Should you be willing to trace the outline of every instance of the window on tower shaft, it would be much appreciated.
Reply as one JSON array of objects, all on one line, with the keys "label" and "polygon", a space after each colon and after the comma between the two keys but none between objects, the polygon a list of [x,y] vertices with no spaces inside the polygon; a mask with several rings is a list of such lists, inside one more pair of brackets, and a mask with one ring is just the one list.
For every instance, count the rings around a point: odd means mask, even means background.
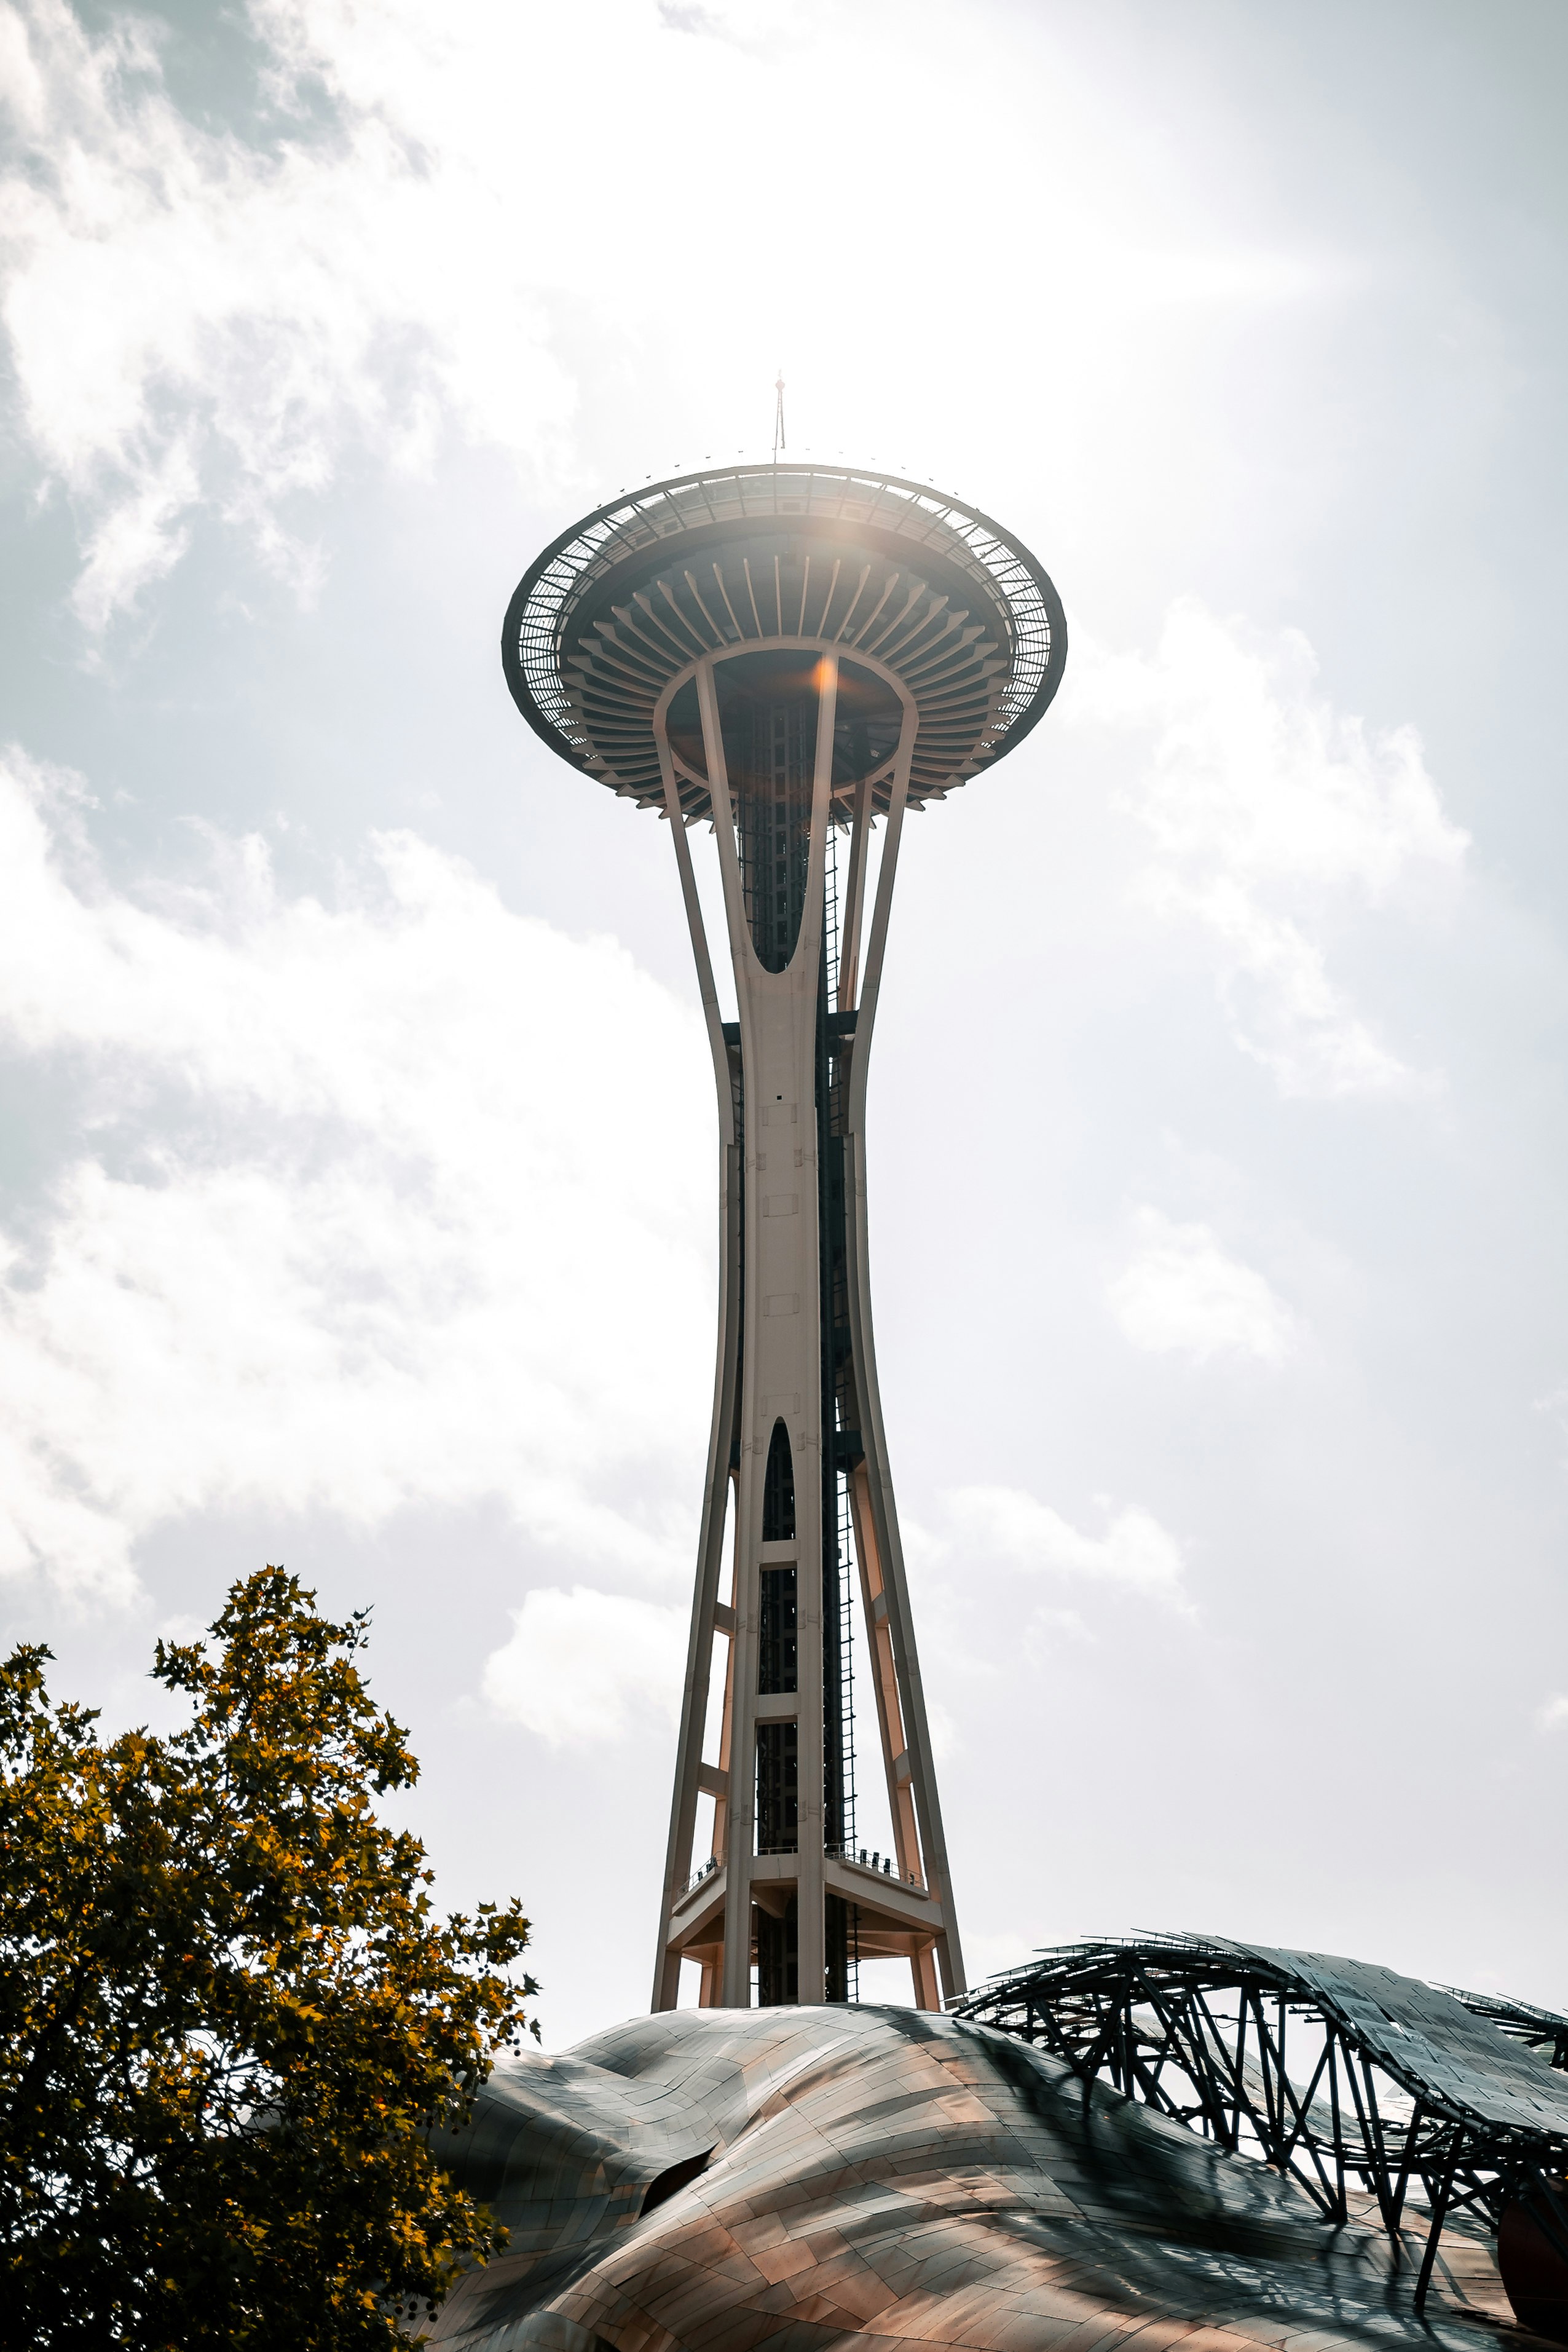
[{"label": "window on tower shaft", "polygon": [[[793,1851],[798,1846],[798,1725],[785,1720],[758,1726],[757,1789],[757,1832],[759,1851]],[[758,1692],[794,1692],[798,1687],[798,1572],[796,1564],[765,1564],[760,1569]],[[766,1544],[791,1541],[797,1534],[792,1454],[788,1430],[780,1418],[772,1430],[764,1480],[762,1540]]]},{"label": "window on tower shaft", "polygon": [[736,804],[738,851],[747,915],[758,959],[768,971],[783,971],[793,956],[801,929],[810,862],[811,809],[819,708],[818,663],[800,653],[761,652],[718,665],[716,674],[727,770]]},{"label": "window on tower shaft", "polygon": [[764,1484],[762,1538],[763,1543],[792,1539],[796,1532],[794,1475],[791,1446],[786,1423],[781,1417],[775,1422],[770,1438]]},{"label": "window on tower shaft", "polygon": [[[763,1566],[760,1574],[760,1623],[758,1687],[764,1693],[792,1691],[797,1688],[798,1570],[794,1563]],[[764,1486],[762,1538],[764,1544],[791,1540],[796,1533],[795,1497],[791,1446],[785,1423],[781,1418],[775,1423],[770,1441]]]}]

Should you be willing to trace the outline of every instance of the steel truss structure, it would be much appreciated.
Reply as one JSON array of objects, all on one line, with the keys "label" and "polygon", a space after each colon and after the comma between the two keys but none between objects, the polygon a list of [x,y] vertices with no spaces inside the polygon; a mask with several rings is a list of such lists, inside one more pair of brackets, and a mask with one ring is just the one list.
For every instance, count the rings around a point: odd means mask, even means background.
[{"label": "steel truss structure", "polygon": [[1561,2193],[1568,2158],[1568,2020],[1517,2003],[1441,1990],[1375,1966],[1319,1955],[1187,1936],[1159,1936],[1075,1945],[1046,1952],[953,2005],[961,2016],[998,2028],[1065,2061],[1085,2083],[1100,2081],[1176,2120],[1232,2154],[1250,2154],[1294,2180],[1331,2225],[1367,2217],[1367,2200],[1387,2236],[1396,2264],[1416,2261],[1415,2305],[1424,2305],[1444,2223],[1467,2213],[1497,2226],[1508,2208],[1523,2209],[1557,2254],[1568,2261],[1568,2209]]},{"label": "steel truss structure", "polygon": [[[924,486],[852,468],[777,465],[726,469],[655,485],[574,525],[539,556],[512,597],[502,640],[507,680],[523,715],[559,757],[670,824],[713,1057],[720,1127],[721,1264],[715,1401],[654,1974],[654,2011],[676,2006],[683,1960],[698,1965],[703,2006],[840,2002],[855,1997],[860,1958],[907,1958],[917,2005],[933,2010],[965,1979],[879,1394],[871,1328],[864,1121],[867,1070],[904,818],[992,764],[1036,723],[1057,689],[1067,646],[1060,599],[1030,552],[987,517]],[[868,1859],[856,1839],[850,1602],[859,1589],[894,1851]],[[724,1020],[690,832],[710,824],[737,1018]]]}]

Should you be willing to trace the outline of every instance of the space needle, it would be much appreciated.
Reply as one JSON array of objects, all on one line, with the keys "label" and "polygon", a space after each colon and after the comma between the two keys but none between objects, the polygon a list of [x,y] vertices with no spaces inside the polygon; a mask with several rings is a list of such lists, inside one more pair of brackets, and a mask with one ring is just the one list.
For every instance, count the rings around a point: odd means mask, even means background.
[{"label": "space needle", "polygon": [[[676,2006],[683,1960],[700,1968],[700,2003],[728,2008],[853,2000],[862,1959],[907,1958],[916,2005],[932,2010],[967,1987],[877,1380],[870,1308],[865,1116],[867,1074],[904,819],[976,777],[1020,741],[1051,704],[1067,653],[1063,611],[1049,576],[1019,540],[979,510],[906,478],[780,458],[666,479],[595,510],[541,552],[510,600],[502,639],[507,683],[529,725],[570,765],[670,825],[716,1079],[722,1157],[717,1369],[653,1987],[654,2011]],[[869,1853],[856,1838],[852,1612],[859,1610],[892,1827],[892,1852]],[[724,1020],[694,849],[709,855],[710,827],[738,1019]]]}]

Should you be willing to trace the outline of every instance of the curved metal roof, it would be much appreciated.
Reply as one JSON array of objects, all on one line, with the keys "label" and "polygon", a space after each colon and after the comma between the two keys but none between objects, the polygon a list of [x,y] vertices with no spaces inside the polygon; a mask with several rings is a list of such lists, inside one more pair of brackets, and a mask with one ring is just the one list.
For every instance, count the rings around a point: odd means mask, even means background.
[{"label": "curved metal roof", "polygon": [[671,2352],[714,2352],[734,2347],[842,2347],[864,2340],[881,2352],[1124,2351],[1129,2342],[1222,2352],[1473,2352],[1480,2322],[1510,2315],[1483,2245],[1451,2240],[1459,2272],[1441,2263],[1423,2318],[1414,2310],[1413,2269],[1357,2219],[1326,2231],[1297,2187],[1005,2035],[926,2011],[848,2006],[675,2011],[632,2021],[562,2054],[503,2061],[479,2095],[473,2123],[442,2158],[511,2232],[506,2251],[464,2277],[433,2322],[429,2341],[457,2352],[657,2345]]},{"label": "curved metal roof", "polygon": [[1067,2000],[1124,1970],[1130,1959],[1145,1959],[1161,1971],[1219,1987],[1258,1974],[1271,1995],[1310,2005],[1334,2021],[1356,2045],[1427,2111],[1509,2139],[1568,2151],[1568,2078],[1527,2042],[1467,2006],[1464,1999],[1377,1965],[1322,1954],[1248,1944],[1219,1937],[1184,1935],[1106,1940],[1038,1954],[1032,1963],[998,1978],[956,2005],[962,2014],[999,2021],[1012,2005]]},{"label": "curved metal roof", "polygon": [[[698,656],[766,643],[831,647],[852,659],[858,654],[891,668],[913,692],[921,713],[909,796],[913,806],[943,795],[1012,748],[1041,716],[1059,686],[1066,651],[1065,616],[1049,575],[1021,543],[984,513],[918,483],[861,469],[778,463],[737,467],[665,480],[594,511],[544,550],[520,583],[506,614],[502,651],[507,684],[523,714],[553,751],[643,807],[664,806],[652,719],[660,692]],[[709,814],[706,783],[686,774],[680,793],[687,816]]]},{"label": "curved metal roof", "polygon": [[1338,2019],[1384,2070],[1428,2107],[1461,2120],[1568,2146],[1568,2080],[1536,2052],[1472,2012],[1455,1996],[1381,1966],[1342,1958],[1212,1939],[1210,1949],[1233,1953],[1275,1971],[1286,1998],[1299,1990]]},{"label": "curved metal roof", "polygon": [[1500,1995],[1473,1993],[1458,1988],[1439,1987],[1474,2016],[1488,2021],[1511,2038],[1521,2042],[1544,2055],[1554,2070],[1568,2070],[1568,2017]]},{"label": "curved metal roof", "polygon": [[1385,1968],[1333,1956],[1198,1936],[1145,1935],[1046,1950],[954,2005],[962,2013],[1065,2061],[1089,2093],[1107,2084],[1205,2140],[1287,2176],[1334,2230],[1345,2227],[1359,2203],[1380,2219],[1396,2258],[1414,2224],[1421,2250],[1413,2298],[1418,2308],[1428,2295],[1445,2229],[1487,2220],[1499,2230],[1499,2262],[1515,2312],[1528,2324],[1568,2343],[1568,2210],[1560,2184],[1568,2164],[1568,2077],[1549,2061],[1568,2046],[1563,2020],[1518,2004],[1450,1993]]}]

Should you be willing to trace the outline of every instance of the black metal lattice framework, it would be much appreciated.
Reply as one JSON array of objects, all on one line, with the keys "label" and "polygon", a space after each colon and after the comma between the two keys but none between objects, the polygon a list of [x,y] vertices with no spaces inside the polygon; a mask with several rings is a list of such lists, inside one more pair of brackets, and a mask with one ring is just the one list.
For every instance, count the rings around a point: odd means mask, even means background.
[{"label": "black metal lattice framework", "polygon": [[1382,1968],[1317,1955],[1186,1936],[1159,1936],[1076,1945],[1048,1952],[954,2004],[959,2015],[1001,2029],[1066,2061],[1085,2082],[1103,2081],[1237,2154],[1250,2154],[1294,2180],[1331,2225],[1351,2220],[1350,2197],[1369,2198],[1396,2261],[1416,2258],[1416,2305],[1424,2305],[1444,2223],[1466,2212],[1496,2225],[1506,2204],[1519,2201],[1568,2260],[1561,2190],[1568,2158],[1568,2021],[1526,2005],[1440,1990]]}]

